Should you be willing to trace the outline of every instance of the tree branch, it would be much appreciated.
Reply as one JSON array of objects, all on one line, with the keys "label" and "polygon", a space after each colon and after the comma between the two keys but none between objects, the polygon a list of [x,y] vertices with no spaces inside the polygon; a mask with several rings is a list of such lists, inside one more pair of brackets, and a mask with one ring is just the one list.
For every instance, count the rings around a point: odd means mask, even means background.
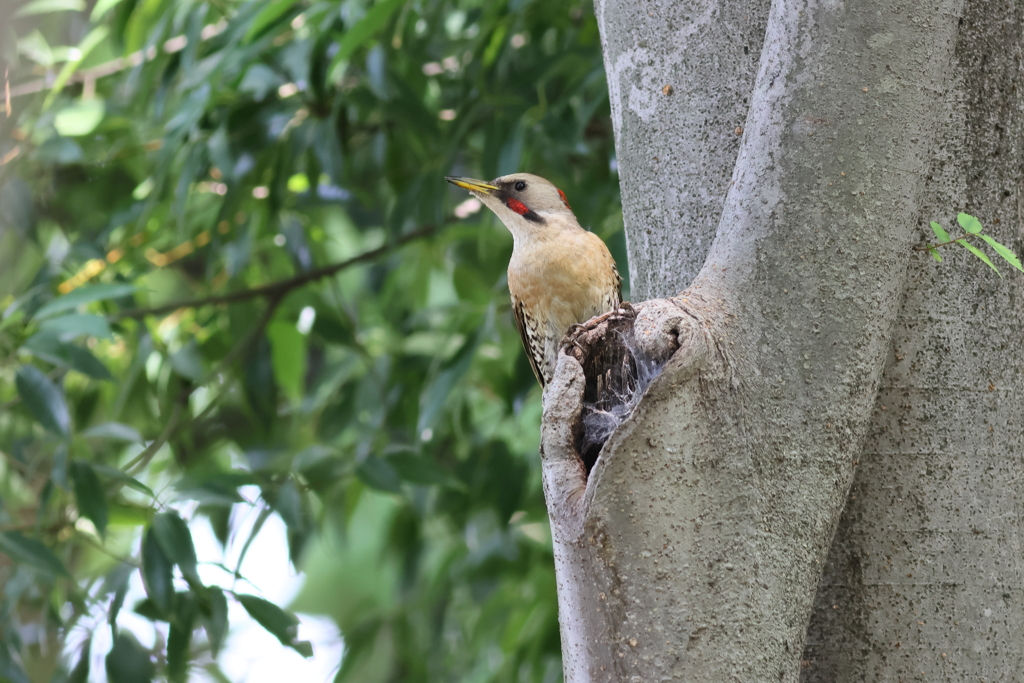
[{"label": "tree branch", "polygon": [[[180,422],[184,407],[191,392],[183,392],[184,396],[179,396],[175,401],[172,414],[162,433],[132,460],[123,467],[123,471],[128,474],[133,474],[146,466],[152,458],[169,439]],[[119,481],[110,490],[111,494],[123,487],[124,483]]]},{"label": "tree branch", "polygon": [[111,315],[108,319],[117,320],[128,318],[136,319],[151,315],[163,315],[184,308],[197,308],[208,305],[236,303],[256,298],[282,298],[292,290],[314,281],[329,277],[351,266],[370,261],[387,254],[409,243],[434,234],[436,230],[436,226],[428,226],[402,236],[394,241],[341,262],[303,273],[290,278],[269,283],[249,289],[176,302],[153,307],[129,309]]},{"label": "tree branch", "polygon": [[[200,387],[206,385],[225,369],[256,340],[269,323],[276,309],[290,291],[311,282],[334,274],[350,266],[367,261],[388,253],[412,241],[433,234],[436,229],[432,226],[428,226],[402,236],[397,240],[344,261],[298,275],[288,279],[270,283],[256,288],[220,295],[191,300],[145,309],[133,309],[114,315],[112,319],[137,318],[149,315],[158,315],[183,308],[197,308],[204,305],[236,302],[261,297],[267,299],[267,307],[260,319],[249,333],[235,344],[214,368],[195,384],[184,388],[174,400],[172,414],[160,435],[122,469],[131,475],[141,471],[170,439],[181,424],[184,411],[192,394]],[[109,490],[111,494],[120,489],[125,482],[118,482]]]},{"label": "tree branch", "polygon": [[[87,69],[78,70],[67,79],[65,86],[79,82],[88,83],[155,59],[161,51],[165,54],[172,54],[182,50],[189,44],[186,35],[179,35],[166,40],[159,51],[155,45]],[[8,81],[5,86],[7,116],[10,116],[10,99],[51,89],[53,82],[53,75],[11,86]],[[200,35],[201,41],[206,41],[222,33],[227,27],[228,23],[226,19],[222,19],[216,23],[204,26]]]},{"label": "tree branch", "polygon": [[925,246],[914,246],[912,250],[922,252],[929,251],[933,249],[945,246],[959,242],[965,242],[967,238],[971,236],[972,233],[968,233],[963,236],[953,240]]}]

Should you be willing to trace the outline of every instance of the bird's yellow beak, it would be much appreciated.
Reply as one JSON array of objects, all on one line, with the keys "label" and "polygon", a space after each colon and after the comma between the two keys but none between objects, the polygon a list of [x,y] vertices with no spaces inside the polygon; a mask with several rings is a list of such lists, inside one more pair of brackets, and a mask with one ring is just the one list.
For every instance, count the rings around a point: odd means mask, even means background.
[{"label": "bird's yellow beak", "polygon": [[495,186],[479,180],[468,178],[446,176],[445,180],[452,184],[472,192],[490,195],[499,190],[499,188]]}]

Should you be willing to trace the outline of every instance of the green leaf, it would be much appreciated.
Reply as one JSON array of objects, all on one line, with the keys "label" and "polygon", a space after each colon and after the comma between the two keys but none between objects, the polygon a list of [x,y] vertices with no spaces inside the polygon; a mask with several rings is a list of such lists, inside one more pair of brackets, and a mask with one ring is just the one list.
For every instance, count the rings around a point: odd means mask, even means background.
[{"label": "green leaf", "polygon": [[929,248],[928,251],[930,254],[936,261],[941,262],[942,258],[937,249],[933,248]]},{"label": "green leaf", "polygon": [[316,317],[311,331],[326,342],[340,345],[351,346],[355,341],[355,334],[351,325],[345,320],[326,310],[317,310]]},{"label": "green leaf", "polygon": [[146,598],[137,602],[132,609],[133,612],[146,619],[154,622],[159,621],[167,621],[169,618],[168,614],[158,608],[151,598]]},{"label": "green leaf", "polygon": [[425,387],[420,400],[421,408],[417,425],[417,434],[421,433],[426,429],[432,429],[436,424],[441,414],[445,402],[450,392],[459,382],[471,366],[481,335],[478,329],[463,345],[453,358],[449,360],[435,378]]},{"label": "green leaf", "polygon": [[488,67],[492,64],[503,46],[505,37],[508,29],[507,25],[503,23],[498,25],[493,32],[487,46],[484,51],[483,58],[484,65]]},{"label": "green leaf", "polygon": [[44,101],[42,107],[44,111],[50,107],[59,93],[63,90],[68,81],[82,63],[96,47],[107,37],[109,30],[106,26],[96,26],[80,42],[75,52],[75,58],[66,62],[52,83],[51,88]]},{"label": "green leaf", "polygon": [[388,461],[371,454],[356,468],[356,474],[363,482],[372,487],[383,491],[396,493],[401,491],[401,481],[398,474]]},{"label": "green leaf", "polygon": [[188,476],[179,479],[175,484],[179,498],[189,498],[200,502],[206,505],[229,506],[246,501],[238,493],[239,487],[254,483],[252,475],[246,472],[235,471],[233,472],[220,472],[208,473],[200,479]]},{"label": "green leaf", "polygon": [[285,82],[279,73],[265,65],[257,63],[252,65],[247,69],[243,78],[238,87],[238,91],[250,95],[257,101],[265,100],[267,95],[277,90]]},{"label": "green leaf", "polygon": [[91,465],[81,461],[76,461],[70,464],[70,471],[77,505],[80,513],[91,520],[102,538],[104,538],[108,519],[108,514],[106,497],[99,479]]},{"label": "green leaf", "polygon": [[56,337],[63,341],[67,341],[82,336],[89,336],[101,338],[113,338],[108,324],[104,318],[96,315],[88,314],[70,314],[64,316],[48,319],[42,322],[40,329],[42,333],[48,334]]},{"label": "green leaf", "polygon": [[142,561],[141,574],[146,592],[161,615],[169,614],[174,593],[172,579],[173,563],[168,559],[157,540],[152,526],[145,532],[142,548]]},{"label": "green leaf", "polygon": [[152,531],[166,558],[180,567],[184,576],[192,585],[201,585],[197,570],[197,557],[191,533],[185,521],[174,510],[157,514],[154,518],[152,526]]},{"label": "green leaf", "polygon": [[349,59],[357,48],[368,42],[371,37],[384,26],[395,12],[404,4],[406,0],[379,0],[366,14],[362,19],[358,21],[344,33],[338,43],[338,50],[327,69],[327,73],[331,74],[338,64]]},{"label": "green leaf", "polygon": [[213,657],[216,658],[223,643],[228,630],[228,608],[227,601],[222,590],[218,587],[209,587],[209,603],[210,613],[205,620],[205,628]]},{"label": "green leaf", "polygon": [[45,429],[59,435],[69,436],[71,428],[70,415],[62,390],[55,385],[38,369],[29,365],[24,365],[16,372],[16,385],[19,395],[30,413]]},{"label": "green leaf", "polygon": [[89,18],[90,22],[95,23],[99,22],[107,12],[121,2],[123,0],[97,0],[97,1],[93,8]]},{"label": "green leaf", "polygon": [[122,482],[128,487],[145,494],[155,499],[155,494],[149,487],[143,484],[130,475],[112,466],[101,464],[96,464],[91,467],[98,473],[111,479]]},{"label": "green leaf", "polygon": [[246,396],[255,412],[263,424],[270,424],[277,415],[278,388],[273,367],[271,346],[267,337],[263,335],[254,346],[244,363],[243,386]]},{"label": "green leaf", "polygon": [[190,593],[178,594],[177,606],[174,617],[171,621],[167,644],[167,674],[169,683],[183,683],[187,680],[190,646],[195,616],[195,603]]},{"label": "green leaf", "polygon": [[64,295],[51,300],[37,310],[34,317],[38,319],[44,318],[54,314],[77,308],[81,305],[97,301],[121,298],[132,295],[139,288],[133,284],[116,283],[114,284],[103,284],[80,287]]},{"label": "green leaf", "polygon": [[29,565],[53,575],[70,577],[70,575],[62,562],[48,547],[38,540],[26,537],[17,532],[0,532],[0,550],[15,561]]},{"label": "green leaf", "polygon": [[84,0],[32,0],[18,9],[15,13],[13,17],[21,17],[59,12],[64,11],[82,11],[86,8]]},{"label": "green leaf", "polygon": [[256,38],[261,36],[264,32],[286,15],[291,8],[296,2],[296,0],[274,0],[266,4],[266,5],[250,23],[243,40],[244,43],[249,43]]},{"label": "green leaf", "polygon": [[155,667],[147,650],[141,646],[132,634],[123,631],[117,633],[112,647],[105,659],[105,663],[107,678],[110,683],[148,683],[153,680],[155,673]]},{"label": "green leaf", "polygon": [[294,323],[280,320],[268,325],[267,334],[271,347],[271,362],[277,384],[294,403],[300,402],[304,394],[306,371],[306,336],[299,332]]},{"label": "green leaf", "polygon": [[74,370],[90,378],[100,380],[109,380],[113,379],[108,369],[88,349],[73,343],[61,340],[59,336],[55,334],[41,332],[32,336],[22,344],[21,349],[40,359],[58,366]]},{"label": "green leaf", "polygon": [[88,135],[93,132],[102,121],[106,111],[104,101],[98,97],[86,100],[82,100],[60,110],[54,118],[54,126],[59,134],[66,137],[74,137]]},{"label": "green leaf", "polygon": [[237,574],[243,563],[249,549],[268,518],[273,510],[269,507],[263,507],[260,511],[249,532],[248,537],[239,554],[235,571]]},{"label": "green leaf", "polygon": [[303,501],[302,496],[293,480],[289,479],[283,483],[277,491],[271,493],[264,489],[264,497],[270,501],[272,506],[289,528],[303,526],[305,522],[305,517],[303,513]]},{"label": "green leaf", "polygon": [[203,367],[202,358],[195,340],[191,339],[177,351],[169,356],[170,363],[175,372],[183,377],[198,382],[202,380],[205,374]]},{"label": "green leaf", "polygon": [[123,605],[128,589],[131,576],[136,571],[134,567],[125,563],[121,563],[109,572],[104,583],[104,589],[109,589],[113,594],[107,616],[107,624],[116,629],[117,618]]},{"label": "green leaf", "polygon": [[288,191],[296,194],[300,194],[308,192],[310,188],[310,184],[308,176],[302,172],[291,176],[287,182],[287,187]]},{"label": "green leaf", "polygon": [[53,51],[45,37],[38,29],[34,29],[30,32],[17,39],[16,53],[20,53],[26,56],[37,64],[48,68],[53,66],[55,62]]},{"label": "green leaf", "polygon": [[1006,247],[988,235],[980,234],[979,237],[985,241],[1005,260],[1017,269],[1024,272],[1024,268],[1015,253],[1010,249]]},{"label": "green leaf", "polygon": [[70,491],[71,488],[68,477],[68,442],[64,441],[59,443],[53,453],[50,477],[51,482],[56,486],[65,491]]},{"label": "green leaf", "polygon": [[984,253],[977,248],[963,240],[958,240],[956,243],[962,246],[985,263],[1001,277],[1003,277],[998,269]]},{"label": "green leaf", "polygon": [[290,646],[306,659],[313,657],[314,653],[312,645],[309,641],[295,641]]},{"label": "green leaf", "polygon": [[255,596],[237,593],[236,597],[252,618],[278,639],[282,644],[292,648],[307,658],[312,655],[312,648],[308,642],[295,640],[298,630],[299,620],[292,614],[285,611],[273,603]]},{"label": "green leaf", "polygon": [[[192,92],[183,104],[178,107],[177,112],[165,125],[165,130],[172,133],[184,133],[198,122],[205,111],[210,95],[210,88],[207,84]],[[198,170],[198,152],[194,152],[188,156],[192,161],[192,171]],[[184,182],[189,179],[187,172],[180,175],[179,181]],[[187,189],[187,181],[184,185]]]},{"label": "green leaf", "polygon": [[403,480],[422,485],[444,485],[455,488],[465,488],[461,481],[460,481],[444,470],[429,456],[422,456],[409,453],[399,453],[390,456],[387,460]]},{"label": "green leaf", "polygon": [[979,220],[974,216],[964,213],[958,213],[957,220],[960,225],[967,233],[974,234],[979,234],[982,232],[983,228]]},{"label": "green leaf", "polygon": [[139,432],[132,427],[128,425],[116,422],[107,422],[92,427],[81,433],[81,436],[88,438],[108,439],[142,444],[143,439]]},{"label": "green leaf", "polygon": [[288,532],[289,556],[293,563],[298,566],[303,549],[311,531],[311,522],[307,510],[308,503],[296,485],[294,480],[288,479],[275,491],[264,488],[264,496],[286,524]]},{"label": "green leaf", "polygon": [[119,502],[115,500],[108,503],[110,518],[109,524],[113,526],[138,527],[148,526],[156,512],[152,507],[128,503]]},{"label": "green leaf", "polygon": [[941,243],[945,243],[952,241],[949,235],[939,223],[933,221],[930,224],[930,226],[936,236]]}]

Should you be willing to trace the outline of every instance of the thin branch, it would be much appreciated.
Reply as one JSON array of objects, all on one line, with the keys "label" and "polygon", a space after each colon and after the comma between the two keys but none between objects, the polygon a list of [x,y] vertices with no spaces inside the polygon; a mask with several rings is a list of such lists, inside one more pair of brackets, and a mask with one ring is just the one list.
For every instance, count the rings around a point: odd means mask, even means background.
[{"label": "thin branch", "polygon": [[[87,69],[79,70],[68,79],[65,86],[78,82],[91,81],[117,73],[155,59],[160,51],[155,45],[150,47]],[[7,85],[6,90],[8,106],[11,98],[27,95],[50,89],[54,80],[52,74],[47,77],[30,81],[13,86]],[[166,40],[162,46],[162,52],[169,55],[178,52],[188,46],[187,36],[179,35]],[[226,29],[228,22],[224,19],[216,23],[205,25],[201,32],[200,40],[205,41],[218,35]]]},{"label": "thin branch", "polygon": [[437,229],[433,226],[428,226],[402,236],[394,241],[341,262],[303,273],[288,279],[273,282],[249,289],[166,304],[154,307],[130,309],[111,315],[109,319],[140,318],[152,315],[157,316],[167,314],[183,308],[197,308],[208,305],[227,304],[250,300],[256,298],[282,298],[292,290],[310,283],[333,275],[351,266],[370,261],[387,254],[409,243],[434,234]]},{"label": "thin branch", "polygon": [[[180,422],[185,403],[180,395],[175,401],[172,414],[162,433],[122,469],[125,473],[132,474],[132,470],[141,469],[147,464],[170,438]],[[116,482],[116,487],[111,493],[122,487],[125,482]]]},{"label": "thin branch", "polygon": [[923,246],[917,246],[913,247],[913,250],[918,251],[927,251],[959,242],[966,242],[966,239],[975,233],[968,233],[963,236],[953,240],[932,245]]},{"label": "thin branch", "polygon": [[0,526],[0,533],[30,531],[37,530],[44,534],[55,534],[71,524],[70,520],[64,519],[55,522],[47,526],[43,526],[37,521],[5,524]]},{"label": "thin branch", "polygon": [[3,166],[15,159],[21,152],[21,149],[20,145],[15,145],[12,149],[1,157],[0,158],[0,166]]},{"label": "thin branch", "polygon": [[141,568],[141,563],[131,558],[121,556],[106,548],[104,544],[98,541],[89,534],[76,530],[73,535],[77,539],[85,541],[97,550],[105,554],[114,559],[136,568]]}]

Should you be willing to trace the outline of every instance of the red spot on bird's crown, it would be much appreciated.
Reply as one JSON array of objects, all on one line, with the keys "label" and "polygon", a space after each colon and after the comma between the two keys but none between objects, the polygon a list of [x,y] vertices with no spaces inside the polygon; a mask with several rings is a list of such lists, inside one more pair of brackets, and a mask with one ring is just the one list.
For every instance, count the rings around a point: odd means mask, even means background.
[{"label": "red spot on bird's crown", "polygon": [[566,207],[571,210],[571,208],[564,192],[560,189],[556,188],[558,192],[558,193]]},{"label": "red spot on bird's crown", "polygon": [[525,204],[514,198],[510,198],[506,200],[506,205],[512,210],[521,215],[526,215],[529,211]]}]

